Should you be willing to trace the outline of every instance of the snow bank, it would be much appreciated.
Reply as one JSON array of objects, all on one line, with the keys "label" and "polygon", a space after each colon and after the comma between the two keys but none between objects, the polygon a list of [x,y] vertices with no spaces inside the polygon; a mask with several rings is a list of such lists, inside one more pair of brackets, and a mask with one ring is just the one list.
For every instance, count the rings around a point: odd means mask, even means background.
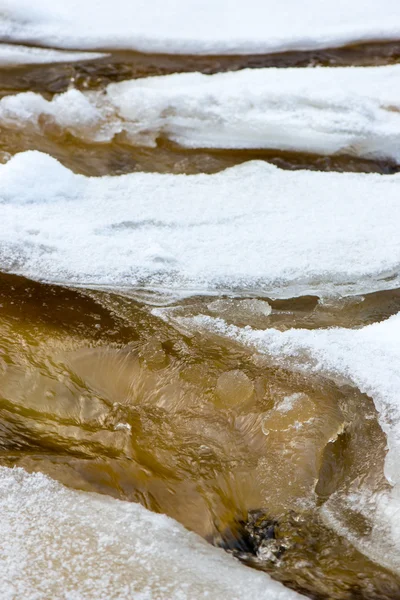
[{"label": "snow bank", "polygon": [[188,148],[261,148],[305,152],[325,155],[346,154],[369,158],[387,159],[400,163],[400,65],[372,68],[260,69],[212,75],[193,74],[180,74],[129,81],[109,85],[105,92],[91,92],[83,93],[73,90],[57,96],[51,102],[31,92],[3,98],[0,102],[0,122],[2,126],[23,129],[30,126],[40,131],[42,126],[50,121],[84,140],[102,142],[111,140],[116,134],[124,132],[130,144],[155,145],[157,137],[164,136]]},{"label": "snow bank", "polygon": [[84,61],[98,59],[107,55],[91,52],[71,52],[42,48],[37,48],[11,44],[0,44],[0,67],[8,67],[20,65],[35,64],[45,64]]},{"label": "snow bank", "polygon": [[4,41],[19,41],[65,48],[133,49],[146,52],[202,54],[232,54],[265,53],[289,50],[304,50],[340,46],[350,43],[381,40],[400,39],[400,6],[398,0],[338,0],[334,2],[330,0],[282,0],[279,4],[274,0],[232,0],[227,11],[226,0],[172,0],[166,4],[164,0],[74,0],[0,0],[0,38]]},{"label": "snow bank", "polygon": [[138,504],[123,502],[103,496],[70,490],[40,474],[29,475],[23,470],[0,467],[0,500],[1,522],[0,551],[0,595],[3,600],[18,598],[34,599],[107,600],[111,598],[143,600],[194,600],[202,598],[224,599],[228,597],[239,600],[252,596],[267,600],[289,600],[302,597],[296,593],[271,580],[268,576],[245,567],[222,551],[212,547],[167,517],[151,513]]},{"label": "snow bank", "polygon": [[309,172],[305,171],[288,172],[262,162],[252,162],[212,175],[180,175],[136,173],[114,177],[91,178],[75,174],[47,155],[37,152],[25,152],[17,155],[0,168],[0,269],[39,279],[78,284],[163,287],[178,290],[205,292],[222,288],[234,291],[252,291],[283,296],[300,292],[326,294],[383,289],[399,286],[400,244],[398,225],[400,218],[400,175],[391,176]]}]

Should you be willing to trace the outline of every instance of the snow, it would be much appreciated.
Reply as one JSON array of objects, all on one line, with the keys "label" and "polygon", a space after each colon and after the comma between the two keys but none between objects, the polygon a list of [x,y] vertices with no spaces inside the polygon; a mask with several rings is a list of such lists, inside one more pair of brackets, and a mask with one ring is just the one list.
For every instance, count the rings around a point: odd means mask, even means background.
[{"label": "snow", "polygon": [[91,52],[71,52],[42,48],[38,48],[12,44],[0,44],[0,68],[31,64],[45,64],[84,61],[98,59],[107,55]]},{"label": "snow", "polygon": [[41,474],[28,475],[24,470],[0,467],[0,497],[1,525],[0,548],[0,595],[3,600],[22,598],[26,600],[93,600],[125,599],[146,600],[196,600],[202,598],[242,600],[250,595],[261,600],[290,600],[303,597],[271,580],[269,576],[245,567],[221,550],[214,548],[167,517],[151,513],[138,504],[123,502],[104,496],[69,490]]},{"label": "snow", "polygon": [[399,285],[400,241],[398,226],[400,219],[400,175],[384,176],[373,174],[325,173],[302,171],[288,172],[262,162],[250,162],[214,175],[181,175],[137,173],[112,177],[92,178],[74,174],[48,155],[37,152],[26,152],[15,156],[0,168],[0,269],[37,279],[74,284],[124,286],[144,286],[184,290],[186,294],[224,289],[239,293],[253,291],[263,294],[316,293],[323,295],[392,288]]},{"label": "snow", "polygon": [[190,147],[245,148],[263,148],[300,151],[326,155],[344,153],[367,157],[389,158],[400,162],[399,140],[400,136],[400,65],[390,67],[370,68],[262,69],[212,75],[192,74],[181,74],[130,81],[110,85],[107,90],[107,97],[121,119],[132,124],[133,134],[152,135],[152,141],[161,134],[184,146]]},{"label": "snow", "polygon": [[231,0],[228,11],[226,0],[172,0],[166,4],[164,0],[75,0],[0,0],[0,40],[25,42],[63,48],[90,49],[131,49],[152,53],[224,54],[266,53],[289,50],[305,50],[338,46],[358,42],[399,39],[400,35],[400,6],[398,0],[335,0],[283,0],[278,3],[274,0]]},{"label": "snow", "polygon": [[2,126],[23,129],[28,125],[40,131],[42,124],[50,119],[60,127],[87,141],[105,142],[123,131],[130,144],[155,146],[158,136],[166,137],[182,146],[192,148],[261,148],[303,152],[324,155],[345,154],[368,158],[386,159],[400,163],[400,65],[383,67],[355,68],[258,69],[211,75],[197,73],[179,74],[109,84],[105,92],[91,92],[83,93],[73,90],[57,96],[51,102],[31,92],[3,98],[0,102],[0,121]]}]

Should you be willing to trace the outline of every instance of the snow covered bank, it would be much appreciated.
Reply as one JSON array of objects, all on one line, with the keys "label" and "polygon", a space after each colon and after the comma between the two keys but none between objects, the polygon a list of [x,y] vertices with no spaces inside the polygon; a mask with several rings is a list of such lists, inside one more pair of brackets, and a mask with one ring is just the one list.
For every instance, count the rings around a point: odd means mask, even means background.
[{"label": "snow covered bank", "polygon": [[43,48],[39,48],[10,44],[0,44],[0,67],[7,67],[31,64],[45,64],[71,62],[94,60],[106,56],[105,54],[90,52],[70,52]]},{"label": "snow covered bank", "polygon": [[330,294],[392,288],[399,285],[400,241],[398,226],[400,219],[400,175],[389,176],[310,172],[306,171],[288,172],[262,162],[251,162],[214,175],[170,175],[137,173],[113,177],[91,178],[74,174],[47,155],[36,152],[26,152],[15,156],[6,165],[0,165],[0,269],[42,280],[98,285],[166,287],[191,293],[225,288],[234,291],[253,291],[284,296],[302,293]]},{"label": "snow covered bank", "polygon": [[196,600],[202,598],[224,599],[228,597],[239,600],[251,596],[265,600],[289,600],[302,597],[296,593],[271,580],[268,576],[245,567],[222,551],[210,546],[167,517],[151,513],[138,504],[123,502],[103,496],[70,490],[40,474],[29,475],[21,469],[9,469],[0,467],[0,507],[1,513],[0,560],[0,594],[2,599],[23,598],[41,600],[70,598],[107,600],[111,598],[145,600],[168,599],[175,600]]},{"label": "snow covered bank", "polygon": [[226,0],[173,0],[167,4],[162,0],[113,0],[34,0],[0,0],[0,40],[26,42],[64,48],[86,49],[90,48],[131,49],[147,52],[201,54],[232,54],[265,53],[295,49],[302,50],[335,47],[357,42],[400,39],[400,6],[397,0],[351,0],[338,0],[334,3],[330,0],[283,0],[279,4],[272,0],[232,0],[227,11]]},{"label": "snow covered bank", "polygon": [[384,67],[367,68],[259,69],[212,75],[193,74],[180,74],[129,81],[109,85],[105,92],[93,92],[83,93],[73,90],[57,96],[51,102],[31,92],[3,98],[0,102],[0,126],[23,130],[28,126],[41,132],[52,123],[86,141],[102,142],[109,141],[122,132],[130,144],[155,146],[157,137],[166,137],[187,148],[260,148],[302,152],[324,155],[345,154],[367,158],[385,159],[400,163],[400,65]]}]

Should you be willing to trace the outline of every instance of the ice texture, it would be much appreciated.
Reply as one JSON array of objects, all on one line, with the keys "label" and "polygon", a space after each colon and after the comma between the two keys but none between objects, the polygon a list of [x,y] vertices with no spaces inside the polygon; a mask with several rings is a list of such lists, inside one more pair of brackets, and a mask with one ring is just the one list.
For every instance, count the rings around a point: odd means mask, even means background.
[{"label": "ice texture", "polygon": [[283,0],[279,3],[274,0],[232,0],[227,11],[226,0],[171,0],[167,3],[163,0],[69,0],[0,0],[0,37],[1,41],[26,42],[62,48],[87,49],[131,49],[143,52],[197,54],[228,54],[267,53],[290,50],[304,50],[342,46],[350,43],[400,39],[400,5],[398,0],[335,0]]},{"label": "ice texture", "polygon": [[107,600],[114,598],[120,600],[194,600],[206,598],[242,600],[250,595],[261,600],[290,600],[303,597],[260,573],[244,566],[221,550],[214,548],[167,517],[150,512],[138,504],[119,501],[106,496],[70,490],[40,474],[28,474],[24,470],[0,467],[0,500],[1,522],[0,551],[0,595],[3,600],[21,599],[34,600]]},{"label": "ice texture", "polygon": [[39,152],[27,152],[16,155],[0,168],[0,269],[36,279],[74,284],[154,287],[203,292],[221,289],[283,295],[296,292],[330,294],[395,287],[399,285],[400,241],[398,226],[400,219],[400,175],[386,176],[373,174],[325,173],[304,171],[288,172],[263,162],[251,162],[211,175],[181,175],[141,173],[96,178],[75,174],[47,155]]},{"label": "ice texture", "polygon": [[90,52],[79,52],[65,51],[43,48],[39,48],[13,44],[0,44],[0,67],[8,67],[31,64],[47,64],[83,61],[98,59],[106,56],[105,54]]}]

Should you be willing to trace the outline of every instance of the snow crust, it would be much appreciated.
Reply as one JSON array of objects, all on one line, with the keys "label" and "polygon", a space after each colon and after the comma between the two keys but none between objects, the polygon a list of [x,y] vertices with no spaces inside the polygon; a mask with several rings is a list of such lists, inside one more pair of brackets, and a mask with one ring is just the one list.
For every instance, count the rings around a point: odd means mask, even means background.
[{"label": "snow crust", "polygon": [[123,502],[105,496],[69,490],[41,474],[28,475],[24,470],[0,467],[0,507],[1,513],[0,560],[0,595],[3,600],[22,598],[26,600],[94,600],[124,599],[147,600],[196,600],[202,598],[241,600],[250,596],[266,600],[290,600],[303,597],[260,573],[244,566],[221,550],[214,548],[167,517],[149,512],[139,504]]},{"label": "snow crust", "polygon": [[0,40],[26,42],[62,48],[131,49],[147,52],[202,54],[232,54],[265,53],[289,50],[304,50],[340,46],[350,43],[381,40],[400,39],[400,6],[397,0],[351,0],[338,0],[334,3],[330,0],[283,0],[278,3],[273,0],[232,0],[227,11],[226,0],[170,0],[167,5],[164,0],[79,0],[0,0]]},{"label": "snow crust", "polygon": [[191,292],[224,289],[283,295],[296,292],[328,294],[395,287],[399,285],[400,241],[398,226],[400,219],[400,175],[388,176],[344,173],[288,172],[262,162],[252,162],[212,175],[180,175],[137,173],[113,177],[91,178],[74,174],[48,155],[37,152],[25,152],[17,155],[0,168],[0,269],[37,279],[78,284],[162,287]]},{"label": "snow crust", "polygon": [[400,163],[400,65],[372,68],[258,69],[211,75],[196,73],[170,75],[110,84],[104,92],[81,92],[72,90],[48,100],[31,92],[5,97],[0,102],[0,122],[2,126],[23,129],[29,126],[38,130],[49,121],[85,140],[101,142],[112,140],[114,136],[122,132],[131,144],[155,146],[158,136],[166,137],[188,148],[262,148],[304,152],[325,155],[346,154],[369,158],[387,159]]},{"label": "snow crust", "polygon": [[43,64],[85,61],[97,59],[106,56],[106,54],[91,52],[77,52],[54,50],[55,49],[40,48],[11,44],[0,44],[0,67],[8,67],[20,65],[35,64]]}]

